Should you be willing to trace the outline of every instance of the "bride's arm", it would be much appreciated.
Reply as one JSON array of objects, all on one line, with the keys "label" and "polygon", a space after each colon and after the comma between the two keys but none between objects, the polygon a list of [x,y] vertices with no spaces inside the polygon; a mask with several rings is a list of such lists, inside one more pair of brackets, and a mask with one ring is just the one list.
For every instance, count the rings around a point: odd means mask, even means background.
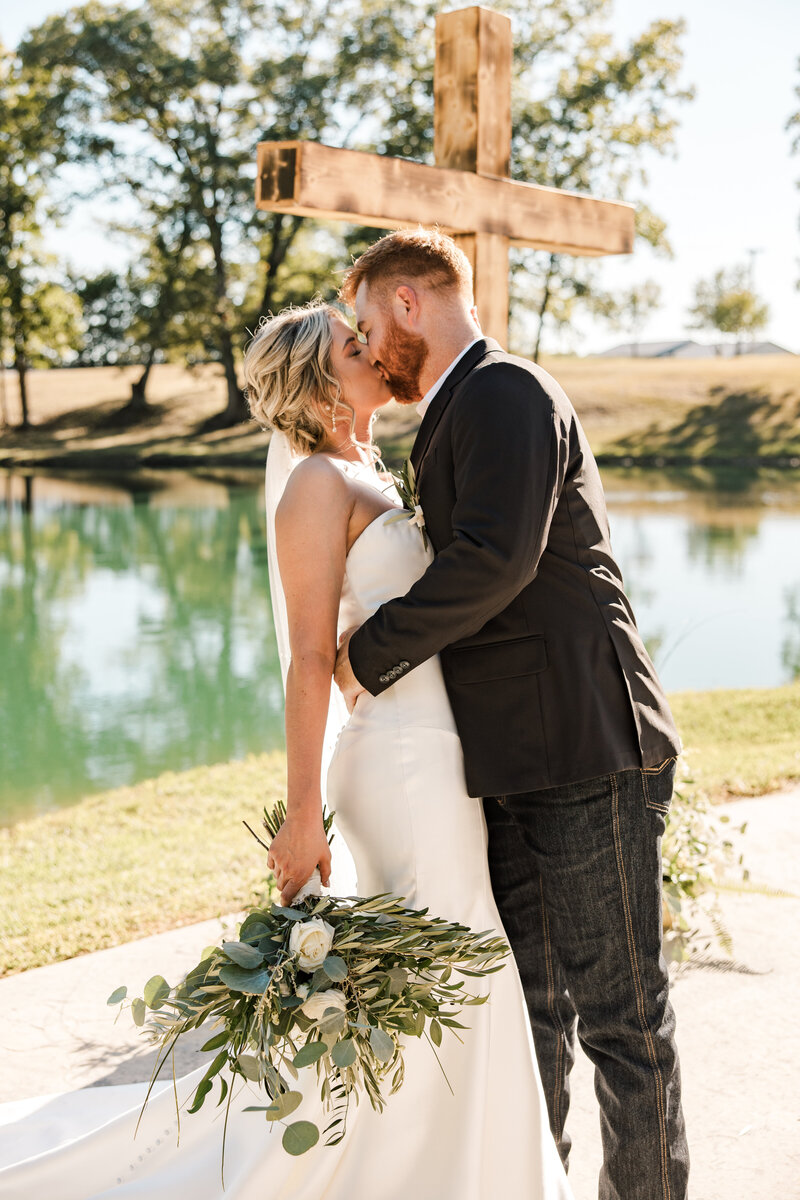
[{"label": "bride's arm", "polygon": [[327,884],[330,871],[330,851],[323,827],[321,788],[322,751],[337,644],[337,619],[345,564],[348,525],[352,504],[350,491],[340,471],[328,461],[310,459],[295,468],[276,513],[276,537],[279,565],[286,602],[291,653],[286,689],[286,713],[285,718],[288,772],[287,819],[270,847],[268,865],[274,869],[284,904],[289,902],[318,865],[323,883]]}]

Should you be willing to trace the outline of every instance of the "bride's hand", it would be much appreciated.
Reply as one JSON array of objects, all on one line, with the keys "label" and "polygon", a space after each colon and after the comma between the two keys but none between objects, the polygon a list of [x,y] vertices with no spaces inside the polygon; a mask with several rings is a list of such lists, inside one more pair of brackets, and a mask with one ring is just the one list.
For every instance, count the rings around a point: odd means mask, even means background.
[{"label": "bride's hand", "polygon": [[268,867],[274,871],[283,904],[290,904],[295,895],[318,866],[323,886],[328,886],[331,866],[331,852],[325,833],[320,809],[319,816],[311,820],[288,817],[271,843],[267,863]]}]

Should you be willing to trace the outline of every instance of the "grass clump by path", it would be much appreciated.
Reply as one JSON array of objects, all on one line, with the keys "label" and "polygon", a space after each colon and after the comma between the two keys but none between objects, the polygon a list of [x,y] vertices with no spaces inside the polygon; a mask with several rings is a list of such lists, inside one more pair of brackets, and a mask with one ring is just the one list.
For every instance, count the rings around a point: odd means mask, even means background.
[{"label": "grass clump by path", "polygon": [[738,796],[760,795],[800,780],[800,686],[799,682],[773,689],[743,689],[674,693],[668,698],[681,733],[693,783],[716,803]]},{"label": "grass clump by path", "polygon": [[266,855],[242,824],[243,818],[258,831],[263,808],[285,794],[285,756],[275,752],[178,773],[169,772],[131,787],[120,788],[86,799],[71,808],[36,817],[0,831],[0,974],[8,974],[83,954],[244,908],[265,891],[267,878]]},{"label": "grass clump by path", "polygon": [[[243,818],[257,829],[262,809],[285,795],[285,756],[277,752],[172,774],[87,799],[66,810],[36,817],[0,831],[0,941],[3,947],[2,973],[18,972],[235,911],[248,905],[269,886],[265,854],[243,827]],[[762,793],[800,779],[800,682],[783,688],[673,694],[670,699],[685,744],[692,785],[715,801]]]}]

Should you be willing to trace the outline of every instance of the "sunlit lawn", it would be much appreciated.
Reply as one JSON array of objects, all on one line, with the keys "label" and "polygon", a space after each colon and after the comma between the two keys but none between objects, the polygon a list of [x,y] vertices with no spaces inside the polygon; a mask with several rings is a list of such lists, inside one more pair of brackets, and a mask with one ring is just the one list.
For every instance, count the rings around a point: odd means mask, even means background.
[{"label": "sunlit lawn", "polygon": [[[609,457],[654,456],[745,458],[800,456],[800,371],[797,356],[744,356],[737,358],[668,360],[544,357],[541,364],[559,380],[574,403],[595,452]],[[209,364],[189,372],[175,363],[154,367],[150,387],[151,410],[145,422],[133,425],[117,420],[139,369],[105,367],[31,372],[29,382],[32,428],[23,432],[14,427],[20,415],[13,374],[7,373],[7,408],[9,425],[0,429],[0,461],[35,464],[57,453],[62,466],[113,460],[130,466],[143,465],[154,455],[206,462],[217,459],[251,465],[263,463],[267,436],[249,421],[229,429],[202,431],[202,423],[224,407],[224,383],[219,365]],[[414,408],[391,404],[382,414],[376,428],[376,437],[394,459],[407,453],[419,419]]]}]

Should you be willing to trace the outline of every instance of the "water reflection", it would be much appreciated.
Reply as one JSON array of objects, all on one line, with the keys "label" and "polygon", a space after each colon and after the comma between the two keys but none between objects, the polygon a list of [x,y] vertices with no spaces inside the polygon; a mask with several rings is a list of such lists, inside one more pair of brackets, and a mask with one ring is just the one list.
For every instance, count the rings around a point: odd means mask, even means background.
[{"label": "water reflection", "polygon": [[48,479],[5,479],[6,503],[0,523],[0,763],[0,815],[73,801],[77,795],[146,778],[163,770],[225,760],[278,745],[282,740],[282,692],[269,608],[261,490],[252,480],[219,482],[159,477],[132,492],[115,485],[71,482],[64,490]]},{"label": "water reflection", "polygon": [[[282,692],[270,613],[263,518],[263,474],[259,472],[150,472],[130,478],[73,475],[68,479],[0,472],[0,657],[0,821],[173,769],[234,758],[282,744]],[[604,471],[614,544],[642,632],[668,689],[777,685],[800,674],[800,484],[794,475],[758,477],[724,490],[713,478]]]}]

